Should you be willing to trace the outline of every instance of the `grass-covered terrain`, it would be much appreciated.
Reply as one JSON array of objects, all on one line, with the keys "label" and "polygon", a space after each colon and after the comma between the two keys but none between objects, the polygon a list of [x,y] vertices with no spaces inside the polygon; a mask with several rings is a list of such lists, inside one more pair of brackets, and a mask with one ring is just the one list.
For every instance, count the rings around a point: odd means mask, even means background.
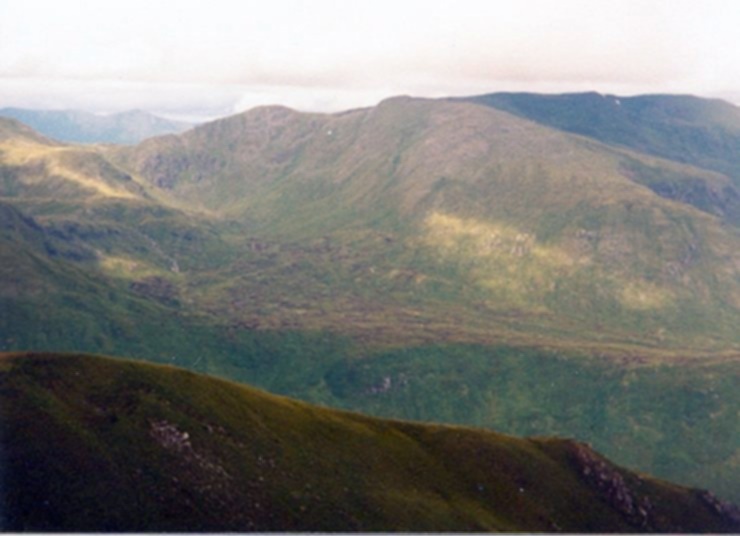
[{"label": "grass-covered terrain", "polygon": [[548,95],[525,93],[497,93],[460,99],[504,110],[550,126],[588,136],[609,143],[632,147],[642,152],[666,157],[676,161],[691,163],[699,167],[713,169],[737,178],[738,148],[740,141],[740,111],[731,103],[717,99],[708,99],[685,95],[644,95],[627,97],[590,92],[558,95]]},{"label": "grass-covered terrain", "polygon": [[[740,502],[740,490],[738,486],[740,443],[740,404],[738,359],[713,361],[695,360],[679,363],[640,362],[639,356],[615,360],[542,349],[507,347],[446,345],[399,349],[335,362],[300,396],[381,416],[400,416],[411,419],[483,426],[518,435],[544,434],[580,438],[619,463],[686,484],[707,486],[722,496]],[[296,385],[282,386],[277,378],[262,384],[279,392],[296,393]]]},{"label": "grass-covered terrain", "polygon": [[592,92],[560,95],[546,95],[523,93],[498,93],[459,99],[496,108],[556,128],[586,136],[609,144],[626,147],[724,174],[713,181],[703,181],[688,177],[670,177],[661,172],[649,174],[646,185],[660,195],[694,205],[719,215],[736,225],[740,222],[740,111],[736,106],[718,99],[705,99],[687,95],[648,95],[625,97]]},{"label": "grass-covered terrain", "polygon": [[740,446],[738,386],[740,342],[740,237],[734,216],[734,177],[715,167],[645,147],[569,134],[480,103],[394,98],[374,108],[330,115],[301,113],[278,107],[262,108],[128,148],[66,145],[46,139],[14,120],[0,120],[0,350],[35,350],[102,353],[179,365],[319,403],[386,416],[490,427],[507,433],[566,436],[588,441],[619,464],[711,491],[740,503]]},{"label": "grass-covered terrain", "polygon": [[52,236],[85,251],[88,268],[125,282],[141,292],[191,305],[229,324],[274,329],[327,329],[366,339],[386,341],[532,342],[620,345],[719,352],[740,344],[735,326],[740,319],[740,285],[736,271],[740,234],[717,217],[690,204],[665,199],[642,184],[663,176],[717,186],[723,179],[718,174],[602,145],[534,124],[482,105],[392,98],[375,108],[334,115],[301,114],[284,108],[264,108],[208,124],[181,135],[152,139],[136,147],[117,151],[46,144],[19,134],[2,141],[2,198],[36,220]]},{"label": "grass-covered terrain", "polygon": [[[717,215],[660,195],[644,185],[663,176],[679,184],[695,181],[715,190],[730,180],[720,174],[601,144],[535,124],[486,106],[396,97],[370,109],[332,115],[303,114],[283,108],[263,108],[201,126],[181,136],[157,138],[113,155],[116,162],[164,197],[242,222],[257,242],[238,263],[226,264],[215,274],[219,285],[199,284],[196,292],[210,307],[235,317],[271,317],[263,311],[251,314],[256,303],[297,325],[307,309],[322,315],[305,315],[307,323],[350,324],[347,329],[390,316],[410,332],[426,321],[442,332],[442,318],[456,317],[453,330],[479,342],[481,330],[502,337],[511,331],[557,339],[723,350],[736,344],[740,291],[736,268],[740,235]],[[413,323],[398,313],[404,309],[422,321]]]},{"label": "grass-covered terrain", "polygon": [[0,357],[0,422],[2,431],[2,529],[13,531],[404,531],[731,532],[739,529],[737,512],[705,492],[677,486],[618,468],[581,443],[557,439],[519,439],[490,431],[382,420],[329,410],[174,368],[82,355],[36,354],[5,354]]}]

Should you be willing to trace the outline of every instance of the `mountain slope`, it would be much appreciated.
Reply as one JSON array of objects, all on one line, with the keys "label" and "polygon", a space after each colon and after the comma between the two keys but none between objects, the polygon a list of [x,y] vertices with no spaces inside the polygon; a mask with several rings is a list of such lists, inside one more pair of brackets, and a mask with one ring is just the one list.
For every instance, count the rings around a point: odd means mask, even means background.
[{"label": "mountain slope", "polygon": [[64,142],[133,144],[153,136],[182,132],[193,126],[188,123],[166,119],[138,110],[106,115],[96,115],[88,112],[73,110],[58,111],[50,110],[35,110],[15,108],[2,108],[0,112],[0,117],[17,119],[46,136]]},{"label": "mountain slope", "polygon": [[725,174],[731,181],[705,183],[695,180],[672,181],[665,177],[657,176],[647,185],[663,196],[683,199],[721,214],[735,224],[740,223],[740,129],[740,110],[727,102],[684,95],[650,95],[627,97],[591,93],[556,95],[544,95],[524,93],[496,93],[457,100],[490,106],[559,129],[587,136],[603,142],[625,147]]},{"label": "mountain slope", "polygon": [[[401,296],[400,302],[417,304],[416,313],[434,323],[433,310],[477,308],[458,325],[494,325],[513,312],[544,333],[561,333],[563,338],[584,338],[666,345],[679,338],[682,346],[718,347],[735,340],[740,296],[737,252],[740,235],[717,217],[686,203],[662,197],[643,185],[659,175],[679,182],[688,178],[708,184],[726,181],[718,174],[608,146],[550,129],[493,109],[471,104],[395,97],[371,109],[332,115],[301,114],[284,108],[263,108],[202,126],[179,137],[156,138],[114,156],[115,161],[171,199],[247,223],[252,234],[300,249],[319,241],[335,243],[349,254],[329,268],[327,259],[308,251],[301,257],[316,271],[344,272],[352,278],[352,287]],[[243,297],[256,293],[246,279],[226,268],[221,276],[232,280],[231,291]],[[343,316],[358,316],[357,310],[344,310]],[[363,301],[356,294],[346,301]]]},{"label": "mountain slope", "polygon": [[658,179],[678,184],[689,179],[708,185],[730,180],[723,175],[566,134],[481,105],[395,98],[375,108],[331,115],[303,114],[283,108],[264,108],[124,149],[67,146],[44,139],[10,120],[0,121],[5,151],[0,157],[0,185],[13,231],[3,235],[0,326],[5,348],[103,352],[183,365],[322,403],[410,418],[456,421],[520,433],[566,434],[590,441],[615,460],[681,482],[704,487],[738,501],[737,351],[738,345],[738,231],[711,208],[657,194],[645,184]]},{"label": "mountain slope", "polygon": [[740,394],[736,388],[740,379],[739,357],[683,359],[675,355],[659,364],[638,354],[618,359],[534,348],[448,344],[401,348],[363,354],[361,358],[341,357],[325,366],[322,377],[316,367],[304,374],[303,386],[290,379],[299,373],[296,369],[278,376],[269,372],[288,369],[287,363],[277,362],[256,371],[249,381],[274,391],[379,416],[480,426],[516,435],[555,435],[580,438],[617,463],[684,484],[706,487],[728,500],[740,501]]},{"label": "mountain slope", "polygon": [[619,469],[580,443],[551,439],[517,439],[491,432],[379,420],[314,407],[176,369],[86,356],[7,354],[0,358],[0,387],[3,440],[3,530],[123,531],[244,530],[315,531],[517,531],[622,532],[653,531],[727,532],[739,529],[737,511],[704,492],[678,487]]},{"label": "mountain slope", "polygon": [[715,99],[706,99],[685,95],[647,95],[628,97],[591,93],[548,95],[524,93],[497,93],[459,99],[497,108],[542,123],[610,143],[616,144],[728,174],[739,180],[738,169],[740,162],[740,109],[727,102]]},{"label": "mountain slope", "polygon": [[[70,201],[78,207],[85,198],[93,199],[97,202],[102,200],[139,199],[146,197],[142,187],[132,181],[130,176],[117,169],[95,150],[76,146],[58,144],[41,137],[14,131],[0,139],[0,195],[22,202],[35,198],[41,198],[59,203]],[[0,119],[0,128],[12,126],[8,119]]]},{"label": "mountain slope", "polygon": [[0,201],[0,282],[0,334],[0,348],[54,348],[59,349],[98,348],[113,352],[124,349],[135,350],[132,346],[155,348],[165,346],[172,341],[155,328],[166,328],[163,333],[183,331],[177,326],[176,311],[164,306],[156,300],[142,298],[127,285],[94,269],[97,260],[96,252],[84,244],[69,240],[45,229],[34,219]]},{"label": "mountain slope", "polygon": [[380,415],[483,426],[518,434],[561,434],[592,442],[597,448],[619,462],[681,483],[707,487],[726,499],[740,499],[738,455],[740,429],[738,417],[740,368],[731,355],[685,359],[681,353],[664,355],[658,360],[641,351],[621,357],[588,357],[581,352],[490,345],[478,347],[447,343],[419,347],[409,338],[403,348],[384,348],[382,332],[368,342],[334,334],[242,328],[225,323],[188,303],[178,277],[127,275],[122,266],[117,279],[91,266],[81,270],[78,259],[91,252],[48,233],[36,221],[0,203],[0,281],[0,349],[16,348],[100,352],[134,356],[151,361],[174,363],[315,402]]}]

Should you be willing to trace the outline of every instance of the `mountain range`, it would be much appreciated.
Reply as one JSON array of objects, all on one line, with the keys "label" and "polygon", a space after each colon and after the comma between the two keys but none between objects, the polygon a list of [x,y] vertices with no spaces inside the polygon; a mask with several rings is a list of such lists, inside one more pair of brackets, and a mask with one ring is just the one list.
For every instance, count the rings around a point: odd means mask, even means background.
[{"label": "mountain range", "polygon": [[134,144],[153,136],[182,132],[192,127],[190,123],[162,118],[140,110],[135,110],[105,115],[100,115],[78,110],[37,110],[18,108],[2,108],[0,112],[0,117],[12,118],[20,121],[46,136],[63,142],[82,143],[99,143]]},{"label": "mountain range", "polygon": [[587,136],[609,144],[615,144],[669,159],[720,172],[731,178],[736,186],[740,180],[740,155],[737,150],[740,137],[740,110],[732,104],[718,99],[708,99],[687,95],[649,95],[623,97],[592,92],[583,94],[543,95],[520,93],[498,93],[460,99],[489,106],[562,130]]},{"label": "mountain range", "polygon": [[[576,137],[476,105],[400,98],[383,102],[376,108],[331,116],[303,115],[283,108],[265,108],[200,127],[180,137],[156,138],[114,155],[114,159],[161,195],[201,211],[247,223],[250,232],[279,242],[317,240],[356,243],[357,259],[334,263],[334,270],[351,270],[351,289],[383,286],[405,304],[427,302],[414,311],[423,318],[440,311],[449,319],[451,310],[475,311],[473,317],[457,323],[467,330],[483,323],[486,334],[500,317],[519,316],[514,326],[526,325],[527,337],[535,329],[577,338],[703,348],[736,344],[739,298],[737,274],[737,230],[731,219],[719,218],[712,206],[702,207],[659,194],[644,185],[657,177],[681,190],[685,182],[698,183],[709,192],[733,187],[729,178],[714,172],[666,161]],[[237,274],[224,274],[235,278],[233,294],[243,294],[250,285]]]},{"label": "mountain range", "polygon": [[562,95],[498,94],[462,99],[391,98],[374,107],[335,114],[308,114],[277,106],[264,107],[129,146],[74,145],[48,138],[11,119],[0,119],[0,348],[11,351],[95,352],[184,366],[313,402],[389,417],[482,426],[513,434],[575,437],[624,465],[687,485],[708,488],[724,499],[740,501],[740,390],[740,252],[736,155],[740,153],[740,112],[727,102],[677,96],[616,97],[593,94]]}]

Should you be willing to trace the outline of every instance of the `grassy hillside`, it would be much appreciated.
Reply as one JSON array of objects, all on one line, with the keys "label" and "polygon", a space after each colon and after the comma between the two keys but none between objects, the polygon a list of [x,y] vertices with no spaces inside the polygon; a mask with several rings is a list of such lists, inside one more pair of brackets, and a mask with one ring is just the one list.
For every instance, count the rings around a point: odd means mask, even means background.
[{"label": "grassy hillside", "polygon": [[[740,501],[737,408],[740,237],[710,193],[730,183],[728,176],[557,131],[479,104],[396,98],[370,109],[330,115],[300,113],[279,107],[263,108],[122,150],[64,145],[45,139],[14,121],[0,119],[0,343],[2,349],[99,352],[181,365],[318,402],[390,416],[480,425],[515,433],[566,435],[589,441],[618,462]],[[660,192],[666,183],[677,187],[670,196]]]},{"label": "grassy hillside", "polygon": [[465,100],[497,108],[568,131],[586,135],[606,142],[630,147],[652,154],[718,171],[737,179],[740,151],[740,109],[727,102],[716,99],[706,99],[685,95],[647,95],[628,97],[590,93],[555,95],[543,95],[524,93],[499,93],[466,98]]},{"label": "grassy hillside", "polygon": [[120,531],[249,531],[435,531],[704,532],[737,531],[737,512],[705,492],[683,488],[626,471],[611,464],[583,444],[557,439],[519,439],[486,431],[381,420],[323,409],[173,368],[76,355],[6,354],[0,358],[3,477],[3,530]]},{"label": "grassy hillside", "polygon": [[4,198],[35,217],[50,230],[97,253],[97,269],[116,277],[146,280],[138,287],[147,288],[152,277],[163,278],[186,301],[232,324],[273,329],[329,329],[370,340],[379,331],[392,343],[411,335],[417,341],[515,342],[540,341],[721,350],[740,343],[735,327],[740,315],[740,282],[737,271],[740,234],[716,217],[689,204],[664,199],[642,184],[665,177],[721,183],[717,174],[596,144],[478,105],[396,98],[371,109],[332,115],[302,114],[283,108],[263,108],[202,126],[182,135],[151,139],[138,147],[114,152],[6,140],[3,145]]},{"label": "grassy hillside", "polygon": [[[101,352],[173,364],[261,386],[265,389],[336,407],[343,407],[378,415],[488,427],[514,434],[557,434],[588,441],[617,462],[685,484],[706,487],[725,498],[740,501],[738,450],[740,443],[739,393],[740,367],[732,356],[681,360],[674,354],[627,354],[621,357],[587,357],[586,351],[560,350],[515,346],[470,346],[448,343],[415,347],[410,338],[403,348],[377,349],[384,332],[377,332],[378,341],[321,332],[269,329],[256,330],[225,325],[180,304],[131,291],[130,287],[86,273],[59,260],[52,263],[32,251],[11,249],[5,244],[0,250],[5,256],[0,307],[0,348]],[[43,248],[43,235],[37,241]]]},{"label": "grassy hillside", "polygon": [[[239,262],[205,276],[218,278],[218,286],[199,278],[198,298],[238,321],[253,322],[256,315],[246,305],[260,300],[260,289],[291,289],[262,307],[279,309],[274,313],[295,326],[309,302],[327,315],[323,326],[372,323],[378,310],[413,331],[418,328],[397,313],[405,307],[439,332],[447,331],[441,318],[454,318],[455,328],[480,341],[476,332],[489,331],[503,338],[517,331],[555,339],[719,349],[736,343],[740,289],[737,268],[740,234],[720,219],[688,203],[665,199],[644,185],[664,178],[714,185],[729,180],[717,174],[599,144],[522,120],[494,109],[471,104],[396,98],[369,109],[333,115],[306,115],[283,108],[262,108],[200,127],[180,137],[158,138],[117,154],[115,160],[167,198],[243,222],[249,232],[268,247],[247,251]],[[230,307],[223,289],[241,305]]]},{"label": "grassy hillside", "polygon": [[685,484],[705,486],[724,497],[740,501],[740,451],[740,394],[736,391],[740,376],[738,356],[731,360],[691,360],[658,364],[633,355],[618,359],[590,357],[576,353],[531,348],[451,345],[441,345],[391,350],[334,361],[319,378],[307,371],[303,393],[281,376],[255,375],[253,380],[276,392],[288,392],[338,407],[350,408],[375,415],[482,426],[517,435],[555,435],[579,438],[621,464]]},{"label": "grassy hillside", "polygon": [[651,95],[624,97],[594,93],[555,95],[543,95],[524,93],[497,93],[467,98],[461,100],[493,107],[556,128],[590,137],[605,143],[622,146],[724,174],[731,180],[708,182],[689,178],[679,179],[667,177],[659,173],[647,181],[647,185],[660,195],[699,206],[721,215],[735,225],[740,222],[740,110],[728,102],[699,98],[687,95]]}]

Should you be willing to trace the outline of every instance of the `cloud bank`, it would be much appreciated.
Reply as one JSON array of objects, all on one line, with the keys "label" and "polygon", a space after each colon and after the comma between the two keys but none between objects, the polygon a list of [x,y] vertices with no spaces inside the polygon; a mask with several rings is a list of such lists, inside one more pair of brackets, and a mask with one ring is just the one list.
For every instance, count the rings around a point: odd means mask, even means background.
[{"label": "cloud bank", "polygon": [[168,114],[223,115],[261,104],[280,103],[306,110],[331,111],[373,104],[385,97],[399,93],[428,96],[461,95],[504,90],[556,92],[590,90],[627,94],[650,92],[688,92],[707,95],[740,92],[740,52],[735,44],[740,20],[740,3],[732,1],[645,0],[483,1],[388,1],[362,2],[277,0],[273,1],[181,0],[177,2],[130,0],[87,1],[79,0],[6,0],[0,7],[0,105],[114,111],[135,107]]}]

